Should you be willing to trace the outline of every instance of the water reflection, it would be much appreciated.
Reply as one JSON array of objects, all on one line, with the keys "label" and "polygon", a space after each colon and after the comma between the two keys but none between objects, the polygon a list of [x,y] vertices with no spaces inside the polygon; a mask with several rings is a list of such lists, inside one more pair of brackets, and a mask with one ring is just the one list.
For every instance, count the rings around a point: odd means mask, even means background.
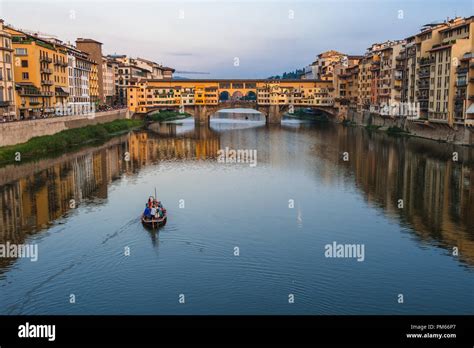
[{"label": "water reflection", "polygon": [[[114,139],[96,149],[87,149],[60,157],[22,165],[0,168],[0,243],[23,243],[28,236],[46,228],[63,216],[67,217],[73,206],[85,203],[101,204],[108,199],[108,188],[111,182],[125,176],[132,176],[147,166],[165,161],[209,161],[215,159],[217,151],[228,144],[237,144],[242,148],[257,148],[259,165],[291,169],[297,167],[303,168],[310,175],[329,185],[342,180],[357,188],[366,200],[402,225],[408,227],[420,243],[426,243],[444,248],[450,253],[453,247],[459,247],[459,259],[469,265],[474,265],[474,164],[473,149],[456,147],[413,138],[391,138],[383,134],[368,132],[362,129],[328,125],[319,126],[290,123],[271,127],[259,125],[249,129],[235,129],[235,125],[223,122],[195,129],[188,124],[175,124],[153,125],[150,130],[134,132]],[[459,151],[459,162],[452,161],[452,151]],[[298,224],[303,225],[302,213],[298,206]],[[341,159],[344,152],[349,152],[350,160],[346,162]],[[5,267],[11,260],[0,259],[0,266]],[[403,209],[398,208],[399,199],[403,199]],[[158,236],[150,235],[155,245]]]}]

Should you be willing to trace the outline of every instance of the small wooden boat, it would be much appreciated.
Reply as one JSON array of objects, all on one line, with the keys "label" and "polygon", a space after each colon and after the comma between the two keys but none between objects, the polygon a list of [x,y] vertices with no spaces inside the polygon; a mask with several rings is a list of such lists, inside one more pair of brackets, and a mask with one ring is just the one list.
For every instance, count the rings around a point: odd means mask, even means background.
[{"label": "small wooden boat", "polygon": [[164,212],[163,217],[150,219],[146,219],[144,215],[142,213],[141,219],[142,223],[145,227],[154,228],[158,228],[165,225],[167,221],[167,216],[166,212]]}]

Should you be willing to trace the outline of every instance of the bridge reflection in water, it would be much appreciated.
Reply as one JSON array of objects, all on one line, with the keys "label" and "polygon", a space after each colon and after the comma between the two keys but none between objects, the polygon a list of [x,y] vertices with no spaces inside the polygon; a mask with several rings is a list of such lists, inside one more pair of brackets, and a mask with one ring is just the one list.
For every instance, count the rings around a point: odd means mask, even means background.
[{"label": "bridge reflection in water", "polygon": [[[72,198],[78,206],[94,198],[99,204],[107,198],[110,183],[123,177],[136,175],[143,167],[167,161],[214,161],[218,150],[225,144],[231,144],[238,139],[239,145],[244,148],[257,148],[259,165],[264,165],[288,168],[301,167],[310,175],[317,177],[329,184],[341,179],[334,171],[342,171],[344,180],[353,183],[365,200],[399,223],[408,225],[419,242],[433,244],[446,249],[448,255],[454,247],[459,247],[459,261],[474,267],[474,158],[472,149],[453,147],[419,139],[390,138],[383,134],[371,134],[362,129],[328,125],[317,129],[300,125],[281,125],[257,127],[250,132],[242,133],[228,130],[224,127],[201,127],[188,129],[175,124],[165,124],[146,131],[133,132],[128,135],[116,138],[96,149],[86,149],[54,159],[45,159],[37,163],[0,168],[0,243],[23,243],[30,234],[38,233],[69,212]],[[310,142],[298,144],[296,153],[278,153],[270,150],[277,143],[281,149],[295,137],[296,132]],[[304,153],[319,159],[317,167],[304,156],[299,157],[297,153]],[[454,149],[460,152],[460,162],[452,162],[451,155]],[[341,154],[349,150],[351,160],[347,162],[341,161]],[[404,199],[404,209],[398,209],[397,204],[399,198]],[[0,266],[6,267],[12,260],[0,259]],[[268,140],[264,143],[257,141],[263,137]]]}]

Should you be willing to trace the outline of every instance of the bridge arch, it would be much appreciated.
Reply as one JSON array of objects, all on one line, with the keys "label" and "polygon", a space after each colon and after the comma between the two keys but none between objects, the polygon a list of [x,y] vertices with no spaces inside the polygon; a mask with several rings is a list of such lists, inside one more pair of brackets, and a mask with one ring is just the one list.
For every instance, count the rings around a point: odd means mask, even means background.
[{"label": "bridge arch", "polygon": [[232,95],[231,100],[236,101],[241,100],[243,97],[244,96],[242,92],[237,90],[238,91],[234,91]]},{"label": "bridge arch", "polygon": [[249,101],[255,101],[257,98],[257,96],[255,92],[253,91],[248,91],[244,97],[243,99]]},{"label": "bridge arch", "polygon": [[226,101],[230,100],[230,94],[229,92],[224,90],[225,91],[220,92],[219,97],[219,101]]}]

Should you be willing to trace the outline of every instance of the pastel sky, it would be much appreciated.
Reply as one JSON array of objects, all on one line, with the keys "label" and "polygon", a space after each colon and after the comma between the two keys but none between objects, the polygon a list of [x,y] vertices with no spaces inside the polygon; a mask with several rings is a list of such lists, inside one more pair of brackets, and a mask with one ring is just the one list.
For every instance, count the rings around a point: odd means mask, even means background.
[{"label": "pastel sky", "polygon": [[78,37],[93,38],[103,43],[103,52],[108,55],[113,53],[144,57],[175,68],[179,71],[208,72],[210,75],[177,74],[192,78],[262,78],[303,67],[312,62],[317,54],[325,50],[333,49],[350,54],[362,54],[371,43],[392,39],[401,39],[418,32],[421,25],[432,22],[437,22],[456,16],[469,16],[474,14],[474,0],[362,0],[288,1],[242,0],[234,1],[218,0],[172,1],[132,0],[83,0],[79,1],[53,0],[0,0],[0,18],[16,27],[56,35],[60,40],[73,42]]}]

